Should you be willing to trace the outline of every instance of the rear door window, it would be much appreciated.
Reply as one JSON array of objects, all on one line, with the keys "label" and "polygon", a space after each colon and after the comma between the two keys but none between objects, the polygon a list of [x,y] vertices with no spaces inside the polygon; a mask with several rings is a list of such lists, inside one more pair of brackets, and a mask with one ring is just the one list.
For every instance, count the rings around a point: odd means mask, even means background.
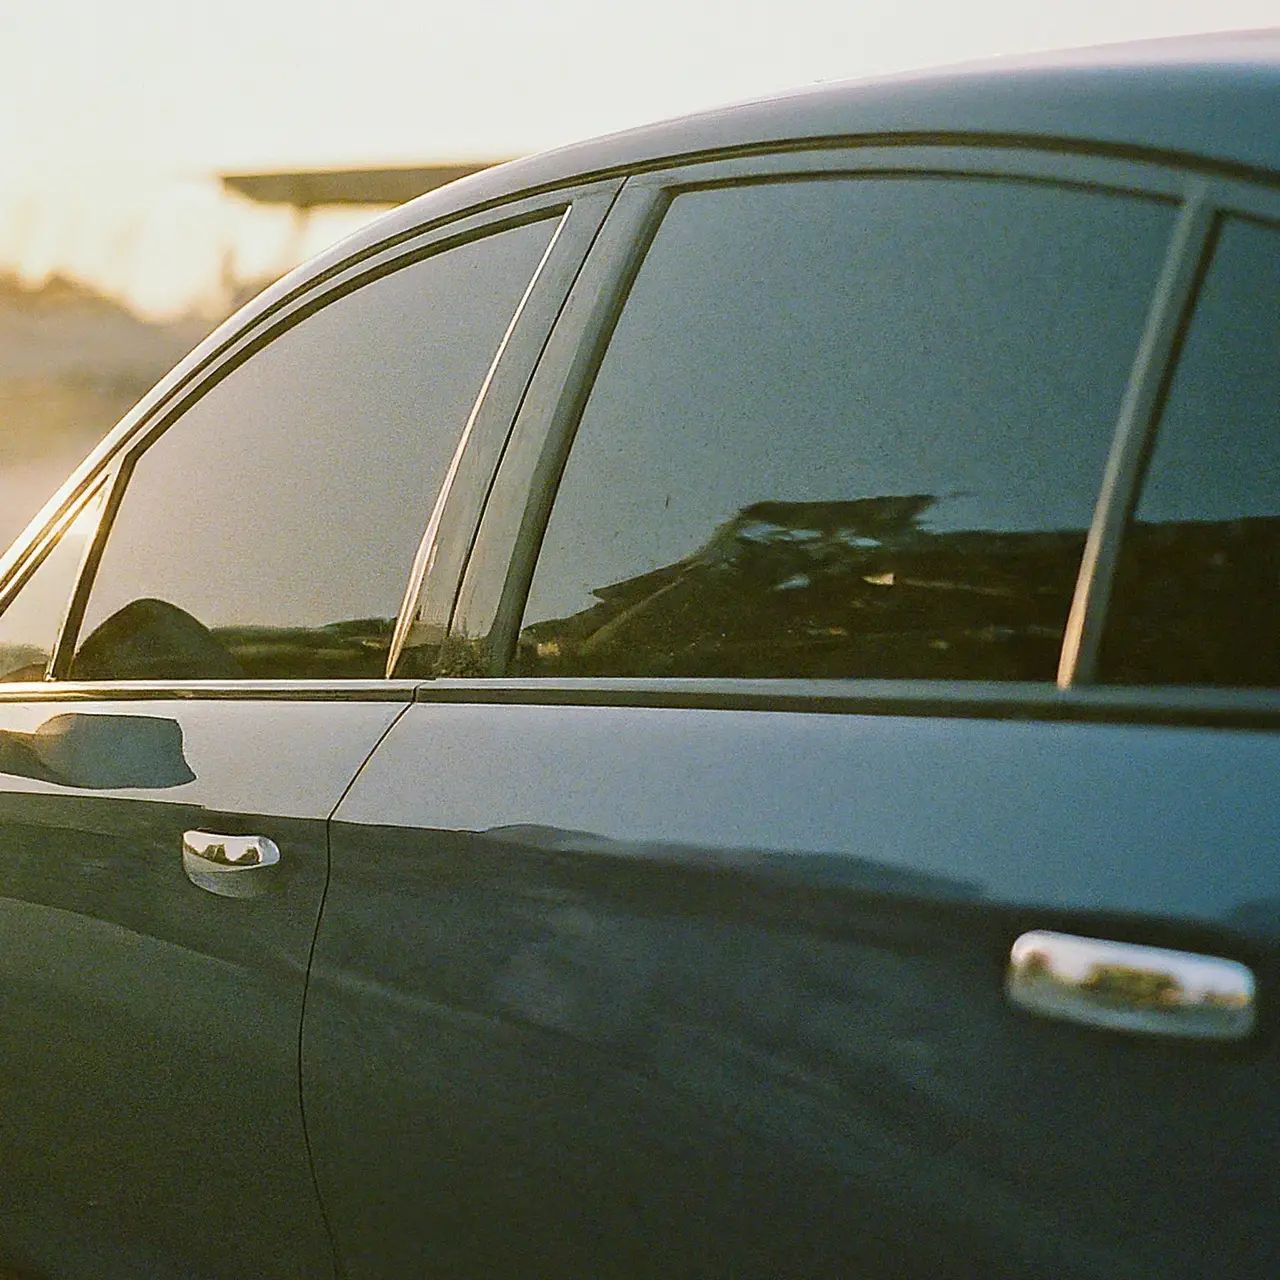
[{"label": "rear door window", "polygon": [[687,192],[674,197],[629,294],[583,414],[542,544],[520,635],[516,670],[531,675],[854,677],[1051,680],[1112,431],[1173,221],[1170,205],[1046,183],[923,176],[801,180]]},{"label": "rear door window", "polygon": [[1141,495],[1122,550],[1100,661],[1101,678],[1118,683],[1280,687],[1280,228],[1232,218],[1224,224],[1184,346]]}]

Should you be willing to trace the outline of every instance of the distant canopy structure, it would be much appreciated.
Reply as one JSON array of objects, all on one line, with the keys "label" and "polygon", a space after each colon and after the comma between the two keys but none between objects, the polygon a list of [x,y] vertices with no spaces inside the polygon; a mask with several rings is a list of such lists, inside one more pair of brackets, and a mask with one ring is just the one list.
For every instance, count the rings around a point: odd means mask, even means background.
[{"label": "distant canopy structure", "polygon": [[258,203],[288,206],[301,213],[324,206],[398,204],[500,162],[491,160],[447,165],[333,170],[303,170],[290,172],[224,173],[219,176],[224,189],[238,194]]},{"label": "distant canopy structure", "polygon": [[231,253],[224,257],[223,286],[232,308],[252,296],[266,283],[303,260],[307,229],[314,211],[333,207],[388,206],[399,204],[500,162],[493,160],[443,165],[244,173],[221,173],[219,177],[223,190],[246,198],[258,204],[288,208],[292,215],[292,232],[276,269],[256,279],[242,280],[233,273]]}]

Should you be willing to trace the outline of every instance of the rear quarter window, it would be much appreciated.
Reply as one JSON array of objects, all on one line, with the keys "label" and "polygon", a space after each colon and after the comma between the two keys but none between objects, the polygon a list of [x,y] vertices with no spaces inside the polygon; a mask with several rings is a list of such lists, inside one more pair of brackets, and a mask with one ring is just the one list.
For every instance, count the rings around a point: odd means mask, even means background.
[{"label": "rear quarter window", "polygon": [[1236,218],[1225,221],[1187,334],[1141,494],[1123,546],[1100,659],[1100,678],[1115,683],[1280,687],[1280,229]]}]

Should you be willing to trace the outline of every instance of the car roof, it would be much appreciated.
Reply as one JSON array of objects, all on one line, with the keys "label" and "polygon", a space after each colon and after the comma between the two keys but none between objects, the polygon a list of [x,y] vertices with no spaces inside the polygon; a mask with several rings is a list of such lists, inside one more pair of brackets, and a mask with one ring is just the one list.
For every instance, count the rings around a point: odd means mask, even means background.
[{"label": "car roof", "polygon": [[695,157],[798,142],[816,145],[880,140],[1025,142],[1153,154],[1274,180],[1280,178],[1280,28],[1148,41],[1002,59],[874,79],[813,86],[609,135],[488,169],[412,201],[375,225],[380,233],[525,192]]}]

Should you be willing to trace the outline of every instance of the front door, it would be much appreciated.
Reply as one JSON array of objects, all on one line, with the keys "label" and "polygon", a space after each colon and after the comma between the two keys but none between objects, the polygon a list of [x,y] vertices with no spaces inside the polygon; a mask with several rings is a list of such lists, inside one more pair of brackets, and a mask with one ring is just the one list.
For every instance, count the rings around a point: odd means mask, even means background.
[{"label": "front door", "polygon": [[[575,254],[561,202],[501,219],[470,219],[352,268],[223,346],[231,352],[179,409],[139,428],[98,481],[110,521],[104,536],[92,533],[101,498],[93,496],[0,616],[0,777],[0,1259],[61,1275],[310,1276],[330,1274],[333,1261],[312,1183],[299,1089],[298,1056],[306,975],[327,872],[325,824],[357,771],[409,698],[411,685],[385,679],[392,636],[422,535],[462,438],[484,439],[488,413],[505,439],[504,406],[528,373],[515,323],[542,269],[572,271]],[[74,595],[80,523],[93,541]]]},{"label": "front door", "polygon": [[329,701],[152,697],[84,700],[66,696],[17,696],[12,689],[0,706],[0,1024],[3,1071],[0,1141],[5,1170],[0,1223],[0,1258],[54,1275],[327,1277],[333,1265],[312,1182],[298,1096],[298,1040],[307,965],[326,874],[325,820],[374,743],[402,708],[395,700]]}]

